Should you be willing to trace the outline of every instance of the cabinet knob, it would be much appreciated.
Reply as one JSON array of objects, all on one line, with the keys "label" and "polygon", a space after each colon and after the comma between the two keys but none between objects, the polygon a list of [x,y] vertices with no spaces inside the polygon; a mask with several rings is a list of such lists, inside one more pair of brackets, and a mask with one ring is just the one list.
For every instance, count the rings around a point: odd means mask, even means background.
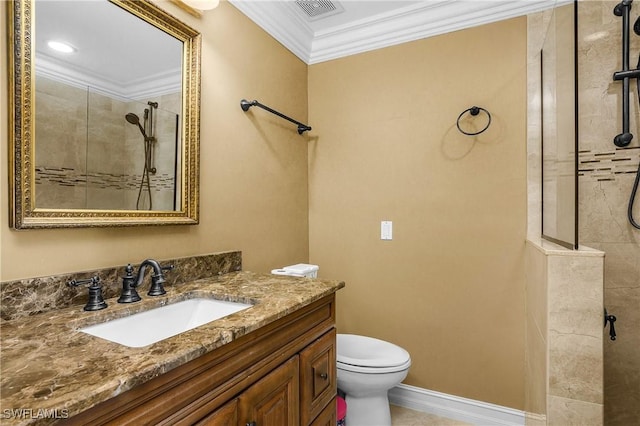
[{"label": "cabinet knob", "polygon": [[322,373],[319,375],[322,379],[327,380],[328,378],[328,374],[326,373]]},{"label": "cabinet knob", "polygon": [[257,426],[257,423],[255,421],[251,421],[251,422],[246,423],[246,426]]}]

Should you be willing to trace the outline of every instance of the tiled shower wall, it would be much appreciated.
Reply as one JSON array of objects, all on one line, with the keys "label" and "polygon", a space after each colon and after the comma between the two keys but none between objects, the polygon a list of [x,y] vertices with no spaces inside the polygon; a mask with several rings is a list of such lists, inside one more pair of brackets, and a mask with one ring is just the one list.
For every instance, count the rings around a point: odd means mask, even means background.
[{"label": "tiled shower wall", "polygon": [[[613,138],[622,131],[621,97],[622,83],[613,81],[612,76],[614,72],[622,69],[621,58],[622,18],[615,16],[613,10],[618,1],[580,1],[578,9],[579,37],[578,74],[579,90],[579,234],[581,243],[605,251],[605,305],[609,312],[617,317],[616,328],[618,336],[616,341],[604,340],[605,424],[609,426],[640,424],[640,231],[632,227],[627,220],[627,207],[634,179],[640,160],[640,126],[638,100],[635,81],[631,83],[630,106],[630,130],[635,137],[628,149],[617,148],[613,143]],[[640,53],[640,36],[635,35],[632,30],[630,36],[630,66],[635,69]],[[631,25],[640,15],[640,5],[634,2],[631,11]],[[635,220],[640,222],[640,193],[634,209]]]},{"label": "tiled shower wall", "polygon": [[[617,341],[611,341],[606,334],[603,342],[604,392],[604,424],[610,426],[640,424],[640,283],[640,232],[629,225],[626,212],[634,178],[640,159],[640,130],[638,101],[635,82],[631,83],[630,127],[635,139],[628,149],[617,149],[612,141],[621,130],[621,83],[612,81],[613,73],[621,69],[621,19],[612,13],[617,1],[578,1],[578,10],[579,156],[579,243],[605,252],[604,269],[604,300],[607,310],[619,319],[616,323]],[[540,99],[536,95],[537,62],[529,67],[529,165],[529,237],[534,241],[540,234],[540,209],[539,103]],[[546,334],[537,332],[540,326],[533,320],[536,309],[546,309],[547,300],[535,296],[536,288],[529,288],[527,300],[537,302],[528,307],[528,377],[536,379],[546,368],[544,355],[539,349],[548,343]],[[548,12],[529,16],[529,36],[530,58],[539,48],[550,18]],[[544,408],[545,383],[528,379],[528,404],[534,413],[541,413]],[[631,32],[630,66],[635,67],[640,53],[640,38]],[[640,14],[640,6],[633,4],[631,15],[631,24]],[[636,220],[640,219],[640,194],[634,210]],[[546,269],[542,271],[534,265],[531,270],[546,276]]]},{"label": "tiled shower wall", "polygon": [[[533,426],[603,425],[603,337],[602,333],[603,295],[603,265],[604,253],[581,246],[579,250],[570,250],[541,239],[541,106],[540,51],[551,24],[556,25],[561,22],[571,26],[573,6],[567,5],[555,10],[555,20],[551,10],[528,16],[528,166],[529,224],[526,257],[526,307],[525,398],[526,424]],[[547,44],[545,48],[552,48],[553,43]]]},{"label": "tiled shower wall", "polygon": [[[135,209],[144,165],[144,148],[143,139],[137,127],[126,122],[124,118],[127,112],[136,113],[142,121],[146,103],[113,99],[84,88],[78,88],[37,75],[36,88],[38,94],[36,139],[36,206],[42,208],[85,209]],[[155,165],[158,171],[150,176],[154,210],[173,210],[175,179],[176,125],[175,114],[166,111],[180,111],[180,94],[161,95],[152,100],[159,102],[159,108],[156,112],[156,146]],[[55,111],[65,110],[65,116],[51,114]],[[94,125],[96,121],[101,123],[99,129]]]}]

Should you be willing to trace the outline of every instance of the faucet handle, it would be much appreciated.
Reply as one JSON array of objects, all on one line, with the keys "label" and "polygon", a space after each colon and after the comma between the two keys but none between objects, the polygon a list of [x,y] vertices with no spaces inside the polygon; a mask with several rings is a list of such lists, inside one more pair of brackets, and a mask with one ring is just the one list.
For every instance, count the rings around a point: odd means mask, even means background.
[{"label": "faucet handle", "polygon": [[94,276],[88,279],[78,280],[71,280],[66,283],[72,287],[77,287],[86,284],[91,284],[88,288],[89,292],[89,298],[87,303],[84,308],[85,311],[95,311],[103,309],[108,306],[104,300],[102,294],[102,289],[100,283],[100,279],[98,276]]},{"label": "faucet handle", "polygon": [[133,274],[133,267],[129,263],[125,269],[126,275],[122,279],[122,283],[123,285],[121,294],[117,301],[119,303],[131,303],[136,302],[141,300],[141,298],[137,292],[136,287],[136,280]]},{"label": "faucet handle", "polygon": [[152,296],[158,296],[166,294],[166,290],[164,288],[162,284],[166,281],[162,272],[167,271],[174,269],[174,264],[164,266],[160,266],[160,270],[158,274],[152,275],[151,280],[151,285],[147,295]]},{"label": "faucet handle", "polygon": [[169,271],[174,269],[176,267],[172,264],[165,266],[161,266],[161,270],[164,271]]},{"label": "faucet handle", "polygon": [[94,286],[99,284],[100,280],[99,276],[93,276],[93,277],[86,279],[78,280],[74,279],[67,282],[68,286],[75,287],[86,284],[91,284],[91,286]]}]

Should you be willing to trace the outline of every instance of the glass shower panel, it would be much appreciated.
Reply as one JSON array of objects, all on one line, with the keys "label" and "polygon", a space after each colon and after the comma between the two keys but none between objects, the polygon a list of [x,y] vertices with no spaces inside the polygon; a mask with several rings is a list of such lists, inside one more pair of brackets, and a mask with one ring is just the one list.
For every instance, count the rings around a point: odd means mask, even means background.
[{"label": "glass shower panel", "polygon": [[35,176],[35,208],[50,209],[134,210],[174,211],[181,209],[180,188],[182,183],[180,174],[182,145],[180,137],[182,100],[181,92],[155,95],[152,99],[134,100],[36,73],[36,121],[34,152]]},{"label": "glass shower panel", "polygon": [[179,162],[180,158],[177,154],[182,151],[180,145],[179,131],[180,127],[179,118],[179,114],[171,110],[162,107],[164,101],[160,100],[158,109],[156,110],[155,135],[156,140],[153,151],[153,167],[155,171],[152,178],[154,183],[156,201],[154,201],[154,209],[159,210],[180,210],[181,206],[178,188],[180,184],[178,169],[180,171]]},{"label": "glass shower panel", "polygon": [[554,9],[541,54],[542,106],[542,234],[544,238],[569,248],[578,248],[577,221],[577,145],[576,114],[577,96],[576,92],[575,31],[576,27],[575,16],[575,2]]},{"label": "glass shower panel", "polygon": [[177,113],[161,108],[162,101],[142,101],[126,99],[116,99],[91,90],[89,97],[88,111],[87,174],[87,204],[85,208],[107,210],[176,210],[176,179],[179,126]]},{"label": "glass shower panel", "polygon": [[125,193],[126,184],[125,169],[126,158],[123,154],[126,141],[125,137],[124,116],[126,112],[126,102],[104,95],[93,89],[89,89],[87,107],[88,124],[86,156],[87,172],[86,176],[87,186],[87,198],[86,209],[107,210],[114,210],[129,209],[126,204]]},{"label": "glass shower panel", "polygon": [[79,209],[86,208],[86,185],[87,119],[87,87],[69,85],[36,71],[35,84],[35,136],[34,141],[35,191],[35,207],[45,209]]}]

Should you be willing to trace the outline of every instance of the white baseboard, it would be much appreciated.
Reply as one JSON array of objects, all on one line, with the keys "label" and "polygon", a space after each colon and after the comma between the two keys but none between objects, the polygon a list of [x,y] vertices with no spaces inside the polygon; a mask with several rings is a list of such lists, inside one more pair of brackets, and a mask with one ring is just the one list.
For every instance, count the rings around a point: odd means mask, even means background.
[{"label": "white baseboard", "polygon": [[442,393],[408,385],[401,384],[389,390],[389,399],[392,404],[435,415],[482,426],[506,425],[508,426],[525,425],[525,412],[493,404]]}]

